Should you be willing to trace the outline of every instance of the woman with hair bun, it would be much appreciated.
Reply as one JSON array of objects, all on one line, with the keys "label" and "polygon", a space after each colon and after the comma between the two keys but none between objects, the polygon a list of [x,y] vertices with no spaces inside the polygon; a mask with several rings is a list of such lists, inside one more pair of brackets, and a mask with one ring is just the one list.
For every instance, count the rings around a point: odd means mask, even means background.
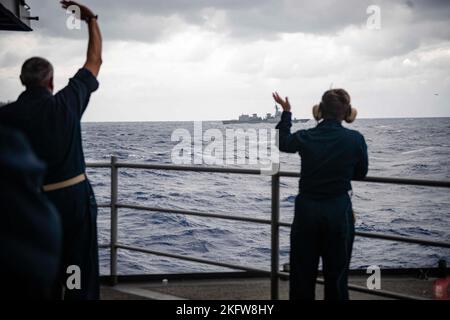
[{"label": "woman with hair bun", "polygon": [[342,120],[351,123],[356,120],[357,112],[351,105],[350,95],[343,89],[333,89],[324,93],[321,103],[313,107],[313,116],[318,123],[316,127],[291,133],[291,106],[288,98],[282,99],[276,91],[273,95],[276,102],[282,106],[283,110],[280,123],[276,127],[279,131],[279,151],[290,153],[299,153],[301,160],[301,175],[298,195],[295,202],[295,214],[291,232],[290,275],[290,300],[315,300],[315,287],[320,257],[322,261],[323,274],[325,282],[325,300],[348,300],[348,274],[354,237],[354,220],[351,199],[351,180],[359,180],[364,178],[368,171],[368,160],[367,147],[364,137],[359,132],[343,127]]}]

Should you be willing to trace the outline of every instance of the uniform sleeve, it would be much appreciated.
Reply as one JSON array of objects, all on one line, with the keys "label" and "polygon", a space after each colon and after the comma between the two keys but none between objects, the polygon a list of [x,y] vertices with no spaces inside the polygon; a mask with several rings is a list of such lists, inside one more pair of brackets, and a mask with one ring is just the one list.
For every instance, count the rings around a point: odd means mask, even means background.
[{"label": "uniform sleeve", "polygon": [[284,111],[281,116],[281,120],[276,127],[279,131],[279,150],[283,152],[290,153],[295,153],[300,151],[300,141],[297,136],[302,133],[300,131],[294,134],[291,133],[292,122],[291,119],[292,115],[291,112]]},{"label": "uniform sleeve", "polygon": [[57,101],[65,105],[72,111],[81,118],[87,107],[91,94],[98,89],[99,85],[97,80],[90,71],[85,68],[82,68],[76,73],[74,77],[69,80],[69,84],[55,95]]},{"label": "uniform sleeve", "polygon": [[354,172],[354,179],[359,180],[365,178],[368,172],[368,152],[367,145],[365,141],[364,136],[360,135],[360,144],[358,150],[359,154],[359,158]]}]

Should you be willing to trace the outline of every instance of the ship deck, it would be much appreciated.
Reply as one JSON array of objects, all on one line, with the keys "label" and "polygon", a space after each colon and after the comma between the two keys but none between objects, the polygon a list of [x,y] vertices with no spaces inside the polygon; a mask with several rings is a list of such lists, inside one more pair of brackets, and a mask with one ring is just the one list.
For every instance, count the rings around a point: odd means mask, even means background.
[{"label": "ship deck", "polygon": [[[195,277],[177,278],[164,282],[164,276],[156,276],[151,279],[140,279],[121,281],[114,287],[104,284],[101,289],[101,300],[108,300],[270,300],[270,277],[233,277],[228,275],[223,277],[216,275],[209,277]],[[436,278],[420,278],[414,275],[385,275],[382,279],[381,289],[400,294],[412,296],[424,299],[433,299],[433,283]],[[350,300],[390,300],[391,298],[382,297],[370,294],[350,290]],[[280,280],[279,286],[280,300],[288,300],[289,280]],[[351,275],[348,283],[366,287],[367,275]],[[323,298],[324,285],[318,284],[316,288],[316,297],[319,301]]]}]

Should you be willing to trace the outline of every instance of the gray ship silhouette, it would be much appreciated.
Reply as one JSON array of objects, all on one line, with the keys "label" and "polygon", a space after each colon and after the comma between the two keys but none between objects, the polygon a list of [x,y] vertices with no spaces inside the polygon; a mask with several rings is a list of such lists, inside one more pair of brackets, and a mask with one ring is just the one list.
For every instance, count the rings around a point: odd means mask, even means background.
[{"label": "gray ship silhouette", "polygon": [[[238,120],[225,120],[221,122],[224,124],[232,124],[249,123],[253,124],[254,123],[277,123],[280,121],[282,112],[280,111],[278,106],[276,104],[275,106],[275,114],[267,113],[265,117],[263,118],[258,116],[256,113],[252,115],[243,114],[239,116]],[[309,119],[297,119],[296,118],[292,119],[293,124],[294,123],[304,123],[309,121]]]}]

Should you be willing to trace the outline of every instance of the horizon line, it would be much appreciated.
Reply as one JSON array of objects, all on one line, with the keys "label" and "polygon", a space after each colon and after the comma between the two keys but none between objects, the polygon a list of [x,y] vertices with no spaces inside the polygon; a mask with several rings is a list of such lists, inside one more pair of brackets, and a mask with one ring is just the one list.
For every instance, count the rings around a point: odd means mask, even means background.
[{"label": "horizon line", "polygon": [[[173,123],[180,122],[216,122],[229,121],[229,119],[223,120],[194,120],[189,120],[119,120],[109,120],[101,121],[103,120],[92,121],[88,120],[86,121],[82,120],[82,123],[147,123],[170,122],[175,122]],[[450,114],[449,116],[434,116],[412,117],[367,117],[359,118],[356,120],[377,120],[400,119],[443,119],[450,118]],[[308,118],[298,118],[301,120],[305,120]],[[315,121],[314,119],[310,118],[309,121]],[[251,123],[245,123],[248,124],[253,124]],[[270,124],[275,124],[274,122]]]}]

